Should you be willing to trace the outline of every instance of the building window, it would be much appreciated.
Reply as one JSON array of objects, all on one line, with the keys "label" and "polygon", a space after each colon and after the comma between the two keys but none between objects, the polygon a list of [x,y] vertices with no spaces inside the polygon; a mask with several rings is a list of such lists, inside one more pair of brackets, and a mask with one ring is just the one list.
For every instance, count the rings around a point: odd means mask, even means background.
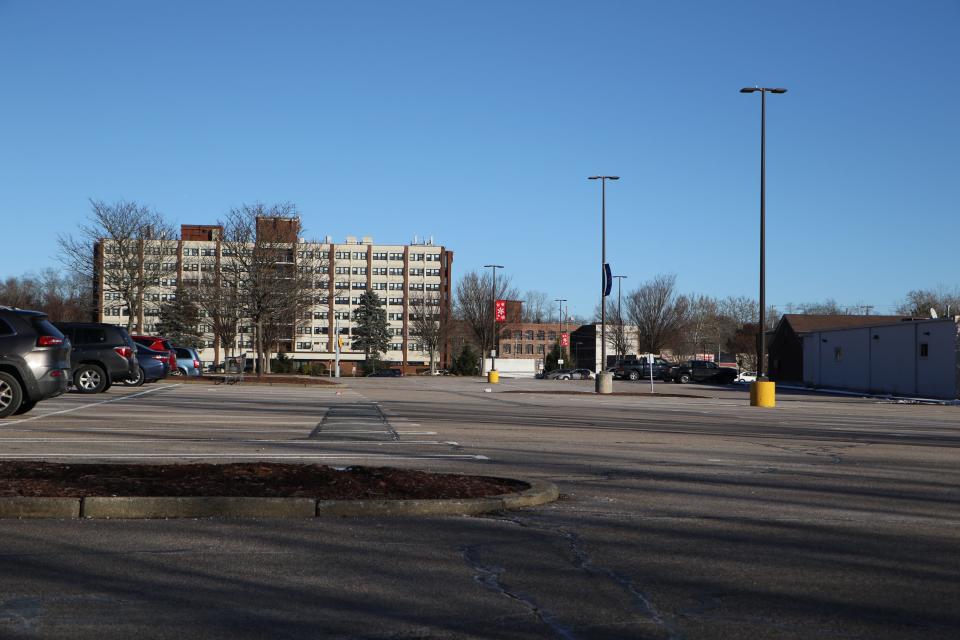
[{"label": "building window", "polygon": [[533,340],[534,338],[534,331],[532,330],[527,330],[525,333],[525,339],[528,340]]},{"label": "building window", "polygon": [[522,338],[522,332],[523,331],[517,330],[513,332],[513,338],[516,340],[521,340]]},{"label": "building window", "polygon": [[920,343],[919,348],[920,353],[919,354],[922,359],[928,357],[929,353],[928,347],[928,343]]},{"label": "building window", "polygon": [[509,344],[504,344],[502,348],[504,354],[511,354],[511,345]]},{"label": "building window", "polygon": [[545,348],[543,344],[537,345],[536,350],[537,354],[544,354],[545,352]]},{"label": "building window", "polygon": [[374,252],[372,255],[372,260],[387,260],[387,253],[385,252]]},{"label": "building window", "polygon": [[352,270],[352,274],[355,275],[367,275],[367,268],[365,267],[353,267]]},{"label": "building window", "polygon": [[525,347],[525,353],[528,355],[533,355],[534,351],[533,350],[534,345],[532,344],[526,344]]},{"label": "building window", "polygon": [[353,258],[357,260],[366,259],[366,253],[364,252],[354,252],[353,254]]},{"label": "building window", "polygon": [[403,253],[390,253],[389,256],[389,260],[393,261],[398,260],[402,261],[403,259]]},{"label": "building window", "polygon": [[548,334],[548,341],[555,341],[557,338],[557,333],[554,331],[549,331]]}]

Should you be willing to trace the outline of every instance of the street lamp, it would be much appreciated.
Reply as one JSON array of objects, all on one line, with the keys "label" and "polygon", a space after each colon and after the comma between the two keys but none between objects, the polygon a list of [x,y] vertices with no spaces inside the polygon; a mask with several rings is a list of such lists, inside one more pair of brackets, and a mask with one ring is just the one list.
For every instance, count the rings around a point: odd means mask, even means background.
[{"label": "street lamp", "polygon": [[619,176],[604,176],[598,175],[589,177],[590,180],[600,180],[602,185],[602,223],[601,227],[602,233],[601,280],[601,364],[597,373],[595,389],[597,393],[612,393],[612,375],[604,371],[606,367],[605,313],[605,303],[604,305],[606,278],[605,268],[606,262],[605,204],[605,186],[607,180],[620,180]]},{"label": "street lamp", "polygon": [[767,93],[780,94],[786,93],[787,88],[747,87],[740,89],[740,93],[750,94],[759,92],[761,96],[761,177],[760,200],[760,260],[759,325],[758,330],[760,341],[760,356],[758,364],[757,377],[758,382],[766,380],[764,373],[766,361],[765,328],[765,99]]},{"label": "street lamp", "polygon": [[555,299],[558,303],[559,307],[558,318],[558,323],[561,329],[560,336],[558,343],[560,346],[560,356],[562,360],[562,338],[564,331],[563,303],[568,301],[565,299]]},{"label": "street lamp", "polygon": [[491,371],[497,370],[495,362],[497,347],[497,340],[496,317],[495,310],[497,293],[496,292],[496,270],[505,268],[503,265],[488,264],[483,267],[492,269],[492,298],[491,305],[492,329],[491,340],[492,344],[491,357]]},{"label": "street lamp", "polygon": [[[618,338],[618,342],[624,342],[624,323],[622,314],[621,297],[621,281],[629,276],[623,275],[613,275],[612,278],[617,279],[618,293],[618,319],[620,326],[620,334]],[[625,346],[621,344],[618,344],[617,362],[619,367],[621,359],[625,354],[621,354],[619,347]]]}]

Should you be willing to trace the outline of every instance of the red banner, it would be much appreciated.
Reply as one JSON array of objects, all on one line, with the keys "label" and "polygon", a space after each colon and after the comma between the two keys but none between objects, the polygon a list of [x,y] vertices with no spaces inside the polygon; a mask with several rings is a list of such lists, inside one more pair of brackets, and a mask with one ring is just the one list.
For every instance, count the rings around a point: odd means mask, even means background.
[{"label": "red banner", "polygon": [[569,333],[563,332],[560,336],[560,347],[569,347],[570,342],[569,337]]},{"label": "red banner", "polygon": [[494,312],[495,316],[495,322],[500,323],[506,323],[506,300],[496,300]]}]

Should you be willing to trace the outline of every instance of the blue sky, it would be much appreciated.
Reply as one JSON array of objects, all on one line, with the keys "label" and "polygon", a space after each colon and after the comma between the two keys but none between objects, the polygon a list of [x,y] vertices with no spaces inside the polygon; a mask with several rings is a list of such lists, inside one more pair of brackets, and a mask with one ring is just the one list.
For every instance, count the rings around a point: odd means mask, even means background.
[{"label": "blue sky", "polygon": [[960,90],[956,72],[960,54],[960,4],[954,0],[904,2],[495,2],[0,2],[0,278],[56,265],[56,231],[73,231],[88,211],[87,199],[133,199],[162,211],[177,223],[210,223],[241,202],[293,201],[299,206],[309,236],[373,235],[378,242],[408,243],[414,235],[430,235],[456,252],[456,274],[493,261],[505,265],[516,286],[570,299],[572,313],[589,314],[596,305],[599,269],[599,185],[585,177],[602,172],[623,177],[608,187],[608,258],[628,289],[659,272],[675,272],[683,292],[757,296],[760,98],[737,93],[743,85],[785,86],[790,93],[768,99],[768,302],[781,305],[833,298],[844,304],[867,303],[887,312],[911,288],[960,285],[956,247],[960,192]]}]

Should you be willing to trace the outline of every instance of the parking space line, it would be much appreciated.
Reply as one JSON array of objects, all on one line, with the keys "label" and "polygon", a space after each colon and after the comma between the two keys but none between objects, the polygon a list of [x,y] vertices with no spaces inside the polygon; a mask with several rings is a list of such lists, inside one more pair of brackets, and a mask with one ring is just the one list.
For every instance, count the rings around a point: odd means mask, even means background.
[{"label": "parking space line", "polygon": [[[225,438],[170,438],[117,439],[63,438],[0,438],[0,442],[7,443],[51,443],[118,444],[169,443],[167,444],[188,443],[262,444],[284,444],[318,446],[334,444],[342,444],[401,445],[445,445],[458,446],[458,443],[449,441],[420,441],[416,440],[402,441],[346,440],[288,439],[244,439],[240,440]],[[0,454],[0,460],[4,455]]]},{"label": "parking space line", "polygon": [[60,454],[22,454],[5,455],[2,459],[55,459],[59,458],[120,459],[155,459],[159,458],[174,459],[206,459],[223,458],[246,459],[306,459],[329,460],[358,459],[394,460],[401,459],[461,459],[490,460],[486,455],[454,454],[395,455],[385,454],[268,454],[258,453],[254,455],[247,453],[185,454],[172,453],[112,454],[98,454],[62,453]]},{"label": "parking space line", "polygon": [[2,423],[2,427],[6,427],[27,422],[38,420],[52,416],[65,414],[92,407],[116,402],[156,392],[165,389],[169,389],[181,386],[181,384],[173,384],[163,387],[159,387],[136,393],[84,405],[63,410],[47,413],[26,418]]}]

